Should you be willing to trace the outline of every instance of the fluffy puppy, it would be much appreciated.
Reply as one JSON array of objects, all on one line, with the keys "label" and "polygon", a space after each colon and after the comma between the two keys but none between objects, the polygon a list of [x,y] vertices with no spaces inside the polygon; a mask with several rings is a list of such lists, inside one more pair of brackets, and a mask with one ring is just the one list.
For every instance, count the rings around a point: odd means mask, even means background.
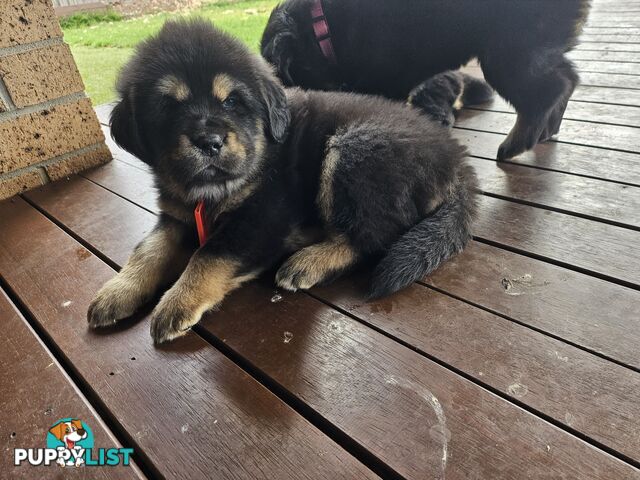
[{"label": "fluffy puppy", "polygon": [[[388,295],[430,272],[451,255],[462,250],[470,236],[475,176],[465,161],[465,149],[450,137],[449,129],[402,105],[382,98],[343,93],[307,92],[295,89],[285,91],[265,61],[236,40],[203,21],[168,22],[157,36],[141,44],[118,78],[120,100],[112,112],[111,131],[116,142],[151,166],[157,183],[161,212],[156,228],[138,245],[122,271],[99,291],[88,312],[90,327],[106,326],[130,315],[167,285],[174,284],[164,294],[152,314],[151,334],[157,343],[177,337],[198,322],[203,313],[219,304],[228,292],[284,260],[276,274],[276,283],[287,290],[306,289],[336,277],[360,262],[375,259],[378,263],[371,282],[371,296]],[[197,247],[194,209],[204,221],[198,232],[208,231]]]},{"label": "fluffy puppy", "polygon": [[285,84],[325,90],[344,88],[359,92],[381,94],[393,98],[404,99],[419,82],[445,70],[456,69],[473,58],[478,58],[487,81],[500,95],[513,104],[518,114],[516,124],[498,151],[498,159],[510,158],[557,134],[568,101],[578,82],[578,76],[572,64],[565,55],[574,45],[588,14],[590,0],[429,0],[396,2],[385,0],[286,0],[274,9],[264,32],[261,45],[263,56],[277,68],[278,74]]}]

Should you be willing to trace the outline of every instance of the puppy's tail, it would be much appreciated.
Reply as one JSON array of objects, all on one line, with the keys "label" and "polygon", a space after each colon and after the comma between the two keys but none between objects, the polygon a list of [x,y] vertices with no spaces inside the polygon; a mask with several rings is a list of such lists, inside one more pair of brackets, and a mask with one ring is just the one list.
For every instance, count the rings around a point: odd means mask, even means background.
[{"label": "puppy's tail", "polygon": [[464,165],[460,168],[454,192],[435,212],[418,223],[395,242],[374,270],[369,295],[369,299],[376,299],[393,293],[428,275],[442,263],[453,255],[462,251],[471,237],[471,226],[476,208],[474,193],[478,182],[471,166]]},{"label": "puppy's tail", "polygon": [[493,98],[494,92],[492,88],[483,80],[464,73],[462,73],[463,88],[462,99],[463,106],[477,105],[485,103],[489,101]]}]

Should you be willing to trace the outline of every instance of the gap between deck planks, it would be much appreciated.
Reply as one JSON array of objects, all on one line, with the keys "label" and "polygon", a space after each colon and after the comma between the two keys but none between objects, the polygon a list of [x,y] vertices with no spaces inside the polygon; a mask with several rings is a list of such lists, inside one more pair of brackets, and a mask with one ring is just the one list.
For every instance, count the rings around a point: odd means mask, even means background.
[{"label": "gap between deck planks", "polygon": [[[96,290],[115,272],[21,199],[17,198],[0,203],[0,269],[5,283],[28,309],[30,314],[73,369],[82,383],[112,416],[111,421],[129,435],[128,440],[147,469],[163,476],[189,476],[215,478],[370,478],[371,472],[204,340],[193,334],[165,348],[154,348],[149,340],[148,323],[130,321],[106,334],[94,333],[86,328],[86,309]],[[84,219],[91,219],[92,207],[85,211]]]},{"label": "gap between deck planks", "polygon": [[[225,304],[220,312],[214,315],[211,322],[206,322],[205,325],[208,330],[214,332],[217,338],[225,340],[227,345],[233,345],[230,341],[229,332],[224,329],[231,329],[237,337],[236,341],[249,343],[258,342],[253,346],[248,359],[261,370],[265,370],[265,362],[269,362],[270,359],[274,359],[273,362],[282,361],[277,359],[277,355],[279,342],[282,342],[282,329],[288,329],[293,332],[294,338],[297,338],[304,342],[312,342],[302,333],[305,331],[316,331],[319,327],[315,327],[304,325],[304,319],[308,319],[311,312],[320,311],[317,317],[321,323],[330,322],[324,325],[330,333],[329,338],[324,339],[325,335],[318,341],[322,340],[323,345],[319,346],[307,344],[302,350],[308,352],[312,347],[314,351],[313,354],[318,356],[323,350],[331,351],[330,344],[335,351],[336,345],[340,344],[342,329],[355,330],[359,342],[363,342],[364,337],[367,335],[361,327],[355,327],[350,324],[348,320],[344,318],[336,312],[325,308],[320,304],[316,304],[307,297],[293,296],[286,296],[284,303],[288,309],[293,309],[298,313],[292,317],[288,314],[280,310],[280,304],[276,307],[271,306],[270,298],[273,294],[273,290],[257,285],[242,289],[242,291],[235,295]],[[88,202],[98,205],[103,205],[114,204],[108,209],[112,212],[123,211],[124,207],[124,201],[107,191],[101,189],[85,180],[77,179],[66,185],[52,185],[29,196],[32,200],[51,215],[59,221],[75,232],[97,248],[102,248],[103,253],[113,259],[121,258],[125,258],[128,253],[126,245],[111,241],[105,246],[100,234],[102,230],[110,228],[110,224],[103,223],[99,225],[95,225],[91,228],[84,228],[81,224],[77,223],[77,209],[74,214],[74,203],[69,200],[73,197],[82,199],[79,203],[84,203]],[[290,369],[299,363],[305,363],[303,357],[293,359],[293,366],[289,363],[278,365],[270,365],[266,372],[272,376],[274,376],[279,383],[283,383],[290,388],[295,377],[286,376],[291,374]],[[558,348],[561,350],[554,350],[563,358],[567,354],[566,348],[570,349],[569,357],[574,357],[574,349],[580,359],[577,364],[581,364],[586,359],[591,358],[589,355],[558,342],[553,348]],[[323,389],[323,383],[316,379],[312,392],[308,392],[307,395],[313,395],[314,402],[321,402],[325,405],[322,408],[334,411],[340,407],[331,403],[324,404],[327,400],[317,397],[319,394],[317,389]],[[366,355],[362,358],[375,359],[381,354],[376,355],[372,352],[359,354],[348,349],[340,353],[341,358],[346,355],[349,360],[349,356],[356,355],[359,359],[361,355]],[[248,318],[249,314],[247,309],[255,310],[255,304],[261,304],[266,313],[258,319]],[[615,377],[622,372],[627,372],[626,375],[633,375],[632,372],[609,363],[609,374],[607,378],[611,378],[611,368],[620,370],[612,375]],[[132,221],[132,225],[142,225],[141,217],[150,215],[142,209],[138,209],[137,220]],[[250,339],[246,338],[241,333],[245,327],[250,331],[257,331],[262,332],[258,335],[252,335]],[[104,219],[111,219],[115,215],[104,212],[96,212],[97,217]],[[278,319],[284,315],[287,322],[291,322],[296,326],[282,325],[278,325]],[[60,186],[60,192],[73,192],[72,197],[59,197],[59,193],[54,192]],[[362,379],[358,379],[356,373],[341,373],[350,377],[359,384],[362,383]],[[365,342],[371,348],[372,344],[381,345],[385,345],[385,340],[381,339],[374,342]],[[269,341],[265,344],[258,341],[261,335],[267,335]],[[602,360],[593,358],[594,361],[603,363],[596,368],[594,365],[594,371],[599,369],[607,363]],[[138,227],[136,236],[131,231],[131,234],[138,238],[142,237],[143,231]],[[532,367],[531,371],[537,371],[541,372],[550,370],[547,368],[538,368]],[[336,365],[331,367],[341,370],[348,367],[351,362],[349,362],[346,367],[342,365]],[[497,374],[503,383],[510,376],[503,374],[503,375]],[[389,371],[394,375],[398,375],[398,370],[390,367]],[[472,308],[458,302],[452,302],[463,308]],[[239,353],[246,357],[248,354],[241,347]],[[304,378],[308,378],[313,375],[313,372],[307,371]],[[364,369],[365,361],[359,361],[360,369]],[[133,212],[122,213],[128,218],[131,218]],[[392,348],[393,343],[389,343],[389,350],[394,351],[398,348]],[[610,405],[612,399],[608,398],[605,402],[606,405]],[[259,355],[259,361],[258,361],[250,355]],[[613,388],[610,392],[615,395],[617,388]],[[538,336],[545,341],[553,341],[544,337]],[[380,363],[380,365],[388,364],[389,360]],[[533,384],[537,383],[535,378],[531,378]],[[381,407],[372,405],[368,408],[379,408]],[[398,358],[399,353],[395,353],[393,358]],[[238,322],[237,318],[243,318],[243,322]],[[510,384],[511,390],[518,389]],[[629,376],[628,380],[633,381],[634,377]],[[452,438],[456,436],[456,432],[452,432]],[[522,394],[520,392],[516,392],[516,397]],[[587,378],[594,372],[590,372],[585,378]],[[344,380],[339,384],[344,387]],[[593,400],[590,396],[588,401],[593,402]],[[414,369],[412,375],[417,375]],[[568,416],[569,419],[572,423],[572,417]],[[233,300],[239,296],[240,300]],[[604,386],[605,390],[608,390],[608,386]],[[351,332],[352,339],[355,333]],[[394,385],[395,379],[390,382]],[[623,424],[627,423],[620,418]],[[584,421],[588,423],[587,416]],[[610,426],[604,430],[609,431]],[[234,311],[241,308],[240,312]],[[109,194],[111,199],[107,201]],[[245,326],[245,322],[251,323]],[[285,375],[284,379],[279,375]],[[295,388],[301,388],[298,384]],[[382,394],[379,398],[385,398]],[[349,419],[341,419],[344,422]],[[340,428],[348,428],[348,425]],[[97,197],[91,198],[92,194]],[[252,350],[257,348],[258,352]],[[495,389],[500,390],[501,386]],[[584,409],[578,408],[581,412]],[[406,305],[410,308],[410,303]],[[479,310],[478,314],[483,314]],[[336,382],[332,380],[332,385]],[[409,368],[405,365],[404,369]],[[340,392],[339,388],[336,394]],[[305,314],[301,315],[304,310]],[[544,395],[539,398],[543,399]],[[390,435],[389,431],[385,432]],[[420,287],[425,291],[424,287]],[[327,342],[326,346],[323,342]],[[561,419],[559,423],[563,423]],[[604,394],[605,397],[609,394]],[[376,368],[383,368],[379,366]],[[222,328],[222,334],[220,328]]]},{"label": "gap between deck planks", "polygon": [[[31,476],[39,478],[57,478],[61,471],[56,464],[48,468],[27,465],[13,466],[13,454],[15,448],[44,448],[46,435],[50,427],[61,418],[78,418],[87,424],[92,431],[96,448],[118,448],[122,446],[49,351],[4,291],[0,287],[0,317],[2,321],[3,333],[0,339],[0,382],[2,389],[0,400],[0,411],[5,412],[0,428],[0,446],[4,457],[2,474],[12,478]],[[118,479],[145,478],[133,462],[130,467],[92,468],[92,478],[103,479]]]}]

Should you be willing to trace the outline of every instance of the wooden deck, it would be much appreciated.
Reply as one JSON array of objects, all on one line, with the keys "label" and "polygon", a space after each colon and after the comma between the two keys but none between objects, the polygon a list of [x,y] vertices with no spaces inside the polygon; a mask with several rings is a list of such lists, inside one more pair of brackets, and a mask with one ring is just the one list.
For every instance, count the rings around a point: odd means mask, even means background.
[{"label": "wooden deck", "polygon": [[[152,345],[144,315],[103,334],[87,330],[86,309],[95,291],[123,264],[134,246],[154,225],[157,207],[148,168],[112,144],[115,160],[109,165],[0,203],[0,315],[4,330],[0,340],[2,477],[47,478],[61,475],[59,467],[12,467],[13,448],[43,448],[46,429],[59,417],[80,417],[92,427],[99,447],[122,445],[135,449],[135,468],[83,468],[71,473],[89,478],[203,478],[334,479],[338,478],[485,479],[512,478],[640,479],[640,143],[640,0],[597,0],[580,46],[572,55],[584,78],[567,110],[558,139],[502,165],[493,161],[498,146],[515,120],[511,109],[499,99],[484,108],[464,111],[454,133],[469,149],[483,189],[474,240],[466,251],[431,276],[390,298],[372,303],[362,301],[362,279],[357,275],[306,293],[278,292],[269,277],[243,287],[183,339],[157,349]],[[97,109],[107,134],[108,105]]]}]

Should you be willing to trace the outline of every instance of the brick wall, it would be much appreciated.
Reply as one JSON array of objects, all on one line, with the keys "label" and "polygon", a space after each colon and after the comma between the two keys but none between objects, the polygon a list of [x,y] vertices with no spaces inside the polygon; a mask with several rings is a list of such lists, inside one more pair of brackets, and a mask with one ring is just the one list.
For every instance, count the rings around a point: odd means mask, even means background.
[{"label": "brick wall", "polygon": [[104,143],[104,137],[90,102],[85,96],[83,84],[68,46],[62,42],[62,34],[50,0],[0,0],[0,199],[109,161],[111,156]]}]

